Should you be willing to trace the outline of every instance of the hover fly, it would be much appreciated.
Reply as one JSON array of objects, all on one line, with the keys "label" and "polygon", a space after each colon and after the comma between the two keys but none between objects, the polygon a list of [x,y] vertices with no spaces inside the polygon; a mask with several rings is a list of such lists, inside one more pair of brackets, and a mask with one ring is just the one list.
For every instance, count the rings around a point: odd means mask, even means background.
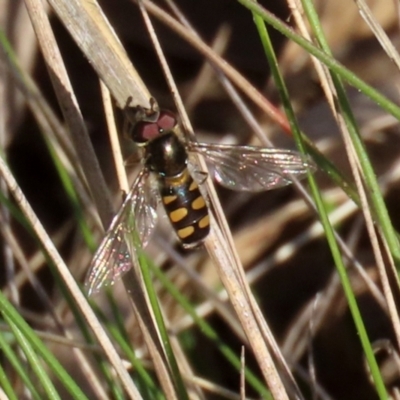
[{"label": "hover fly", "polygon": [[130,137],[143,151],[142,168],[108,230],[92,261],[85,283],[89,294],[96,292],[104,285],[113,284],[121,275],[133,266],[128,246],[135,234],[141,245],[145,247],[155,226],[157,217],[157,207],[160,201],[179,240],[185,248],[192,248],[200,245],[210,232],[210,218],[206,200],[199,187],[208,175],[193,168],[190,162],[190,153],[197,153],[204,157],[213,172],[217,182],[228,189],[239,191],[258,192],[277,188],[290,184],[293,177],[300,179],[305,177],[308,169],[314,170],[314,165],[311,160],[294,151],[281,149],[259,147],[201,143],[185,141],[182,136],[176,116],[168,111],[153,111],[147,110],[131,130]]}]

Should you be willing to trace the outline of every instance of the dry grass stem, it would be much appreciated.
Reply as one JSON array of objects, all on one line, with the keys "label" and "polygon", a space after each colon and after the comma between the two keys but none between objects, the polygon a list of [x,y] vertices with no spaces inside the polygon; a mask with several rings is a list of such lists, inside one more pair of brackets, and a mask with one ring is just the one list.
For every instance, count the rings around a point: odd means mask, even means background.
[{"label": "dry grass stem", "polygon": [[149,102],[150,96],[146,88],[141,79],[133,67],[126,53],[111,26],[96,1],[88,0],[60,0],[62,1],[48,0],[52,7],[67,28],[77,44],[96,70],[100,78],[108,88],[122,110],[125,106],[128,100],[131,96],[136,104],[149,108],[150,106]]},{"label": "dry grass stem", "polygon": [[82,116],[79,110],[79,106],[73,92],[70,82],[47,17],[42,6],[42,2],[35,0],[27,0],[26,3],[28,11],[44,56],[47,61],[49,74],[67,123],[86,176],[103,222],[107,226],[113,215],[110,201],[106,194],[107,188],[101,173],[97,159],[90,141],[87,132]]},{"label": "dry grass stem", "polygon": [[382,47],[385,51],[390,59],[394,62],[398,69],[400,69],[400,57],[398,52],[396,48],[384,30],[381,24],[377,21],[367,3],[363,0],[356,0],[357,7],[359,8],[360,14],[375,36],[380,43]]},{"label": "dry grass stem", "polygon": [[100,82],[101,89],[105,115],[107,123],[107,130],[109,134],[111,144],[112,152],[115,168],[116,168],[119,185],[119,188],[128,194],[129,189],[129,185],[125,168],[118,134],[116,126],[110,93],[104,84]]}]

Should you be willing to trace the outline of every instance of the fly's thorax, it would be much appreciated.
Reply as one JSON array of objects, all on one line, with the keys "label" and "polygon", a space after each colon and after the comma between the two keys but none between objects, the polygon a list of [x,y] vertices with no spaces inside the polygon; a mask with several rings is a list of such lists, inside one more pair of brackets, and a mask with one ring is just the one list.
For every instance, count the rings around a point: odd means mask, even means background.
[{"label": "fly's thorax", "polygon": [[168,132],[157,137],[147,143],[145,147],[146,158],[146,165],[148,169],[164,177],[174,177],[183,173],[183,171],[187,169],[187,163],[188,157],[186,149],[183,143],[179,139],[174,132]]},{"label": "fly's thorax", "polygon": [[189,248],[195,247],[202,243],[210,231],[209,213],[204,196],[200,192],[198,185],[187,169],[182,173],[174,177],[166,178],[160,178],[159,182],[160,186],[160,193],[162,198],[162,202],[168,217],[181,242],[184,247]]}]

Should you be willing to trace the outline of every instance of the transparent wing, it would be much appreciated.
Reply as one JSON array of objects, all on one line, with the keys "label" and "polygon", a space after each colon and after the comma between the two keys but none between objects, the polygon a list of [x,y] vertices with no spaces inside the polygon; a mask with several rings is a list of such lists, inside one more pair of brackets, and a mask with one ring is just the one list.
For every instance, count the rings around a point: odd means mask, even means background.
[{"label": "transparent wing", "polygon": [[231,190],[257,192],[278,188],[290,184],[294,178],[301,179],[305,177],[308,169],[312,171],[316,169],[314,164],[310,158],[302,156],[300,153],[294,151],[282,149],[247,146],[224,145],[200,143],[193,142],[188,145],[190,151],[200,153],[206,160],[214,174],[215,178],[219,184]]},{"label": "transparent wing", "polygon": [[117,214],[114,218],[106,234],[94,256],[85,280],[85,285],[88,295],[98,292],[102,286],[111,285],[132,267],[132,261],[129,250],[138,246],[137,240],[144,246],[147,244],[156,224],[157,216],[156,211],[159,197],[155,190],[151,185],[147,171],[142,170],[132,186],[131,189]]}]

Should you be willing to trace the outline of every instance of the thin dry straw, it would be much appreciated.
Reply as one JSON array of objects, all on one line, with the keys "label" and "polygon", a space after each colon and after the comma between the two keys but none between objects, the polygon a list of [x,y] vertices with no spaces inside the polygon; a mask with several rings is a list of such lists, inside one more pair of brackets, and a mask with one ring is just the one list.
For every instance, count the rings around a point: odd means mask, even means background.
[{"label": "thin dry straw", "polygon": [[4,179],[10,191],[24,215],[33,228],[44,248],[56,266],[66,285],[76,300],[79,308],[105,352],[110,362],[115,369],[127,393],[134,399],[141,399],[140,395],[133,383],[122,362],[113,344],[109,339],[87,301],[70,272],[69,269],[62,259],[49,236],[35,214],[11,173],[3,158],[0,156],[0,173]]}]

